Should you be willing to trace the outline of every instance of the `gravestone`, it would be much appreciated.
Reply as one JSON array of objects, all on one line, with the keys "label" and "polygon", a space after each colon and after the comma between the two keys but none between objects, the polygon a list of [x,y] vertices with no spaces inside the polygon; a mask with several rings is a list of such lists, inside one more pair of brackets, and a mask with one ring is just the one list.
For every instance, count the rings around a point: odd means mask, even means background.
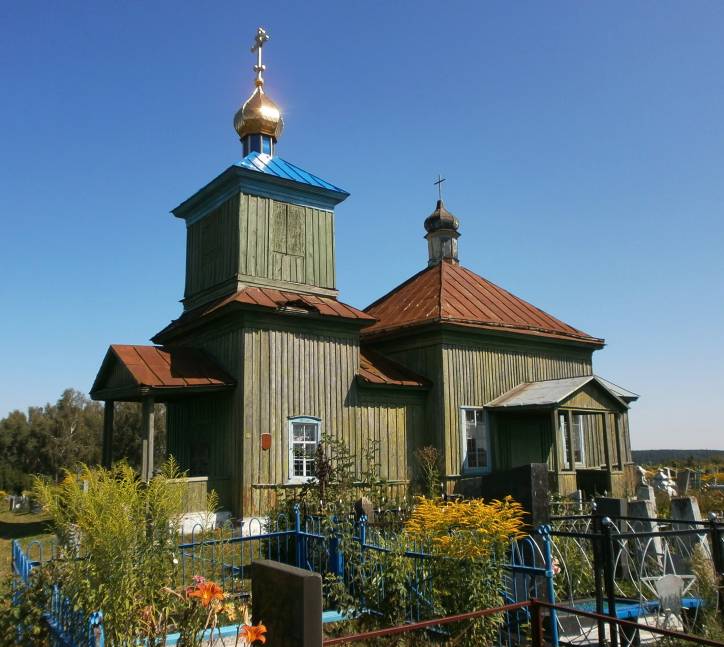
[{"label": "gravestone", "polygon": [[595,500],[597,514],[603,517],[609,516],[619,529],[623,531],[624,525],[620,520],[620,518],[628,515],[628,504],[627,499],[610,497],[596,497]]},{"label": "gravestone", "polygon": [[681,536],[681,540],[692,552],[697,544],[701,545],[707,555],[710,555],[707,539],[706,525],[691,523],[703,521],[701,515],[697,499],[690,496],[684,496],[682,497],[672,497],[671,502],[671,516],[673,529],[678,530],[693,529],[691,530],[702,529],[701,533],[693,533]]},{"label": "gravestone", "polygon": [[472,480],[467,490],[460,491],[467,496],[480,496],[487,500],[497,499],[501,500],[508,495],[521,504],[526,513],[524,520],[527,525],[533,527],[550,521],[548,468],[546,463],[534,463],[496,472],[477,478],[477,483]]},{"label": "gravestone", "polygon": [[676,479],[677,491],[679,495],[687,495],[688,491],[690,487],[691,477],[691,471],[687,469],[684,469],[677,472]]},{"label": "gravestone", "polygon": [[375,523],[375,514],[374,507],[370,499],[363,497],[356,501],[354,505],[355,509],[355,516],[358,521],[363,515],[366,516],[368,523]]},{"label": "gravestone", "polygon": [[[643,501],[630,501],[628,504],[628,511],[630,516],[643,518],[643,520],[631,522],[632,529],[638,533],[649,533],[660,532],[659,524],[656,520],[657,514],[655,502],[653,501],[641,500]],[[648,538],[642,537],[634,543],[640,563],[649,558],[655,558],[659,564],[663,564],[664,549],[662,538],[658,536]]]},{"label": "gravestone", "polygon": [[649,485],[640,485],[637,490],[637,499],[641,501],[648,501],[653,502],[655,507],[655,492],[653,487]]},{"label": "gravestone", "polygon": [[322,580],[319,574],[270,560],[260,560],[252,563],[252,618],[254,625],[260,622],[267,627],[267,643],[276,647],[320,647],[322,643]]}]

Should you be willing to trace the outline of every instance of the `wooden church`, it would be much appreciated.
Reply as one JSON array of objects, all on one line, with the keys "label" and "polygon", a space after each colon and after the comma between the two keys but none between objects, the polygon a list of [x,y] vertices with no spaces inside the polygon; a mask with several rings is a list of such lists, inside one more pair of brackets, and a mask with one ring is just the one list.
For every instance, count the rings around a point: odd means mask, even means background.
[{"label": "wooden church", "polygon": [[167,411],[167,448],[191,476],[218,492],[225,507],[238,517],[263,513],[278,487],[295,487],[314,476],[314,453],[323,432],[342,438],[358,458],[373,440],[379,442],[379,463],[394,495],[402,495],[414,475],[414,449],[433,444],[442,456],[441,472],[448,491],[483,487],[486,475],[533,463],[546,463],[551,489],[564,495],[581,488],[622,495],[634,484],[627,410],[637,396],[593,374],[592,356],[605,342],[570,326],[466,269],[458,260],[459,221],[440,201],[424,223],[428,245],[427,266],[362,311],[340,300],[335,278],[335,209],[349,193],[276,155],[283,122],[279,107],[265,94],[261,54],[267,35],[260,28],[256,41],[256,87],[233,120],[245,155],[172,211],[184,222],[187,234],[183,313],[152,338],[153,346],[111,345],[91,390],[92,398],[105,401],[104,463],[111,463],[114,401],[138,401],[144,405],[143,478],[153,474],[153,403],[164,403]]}]

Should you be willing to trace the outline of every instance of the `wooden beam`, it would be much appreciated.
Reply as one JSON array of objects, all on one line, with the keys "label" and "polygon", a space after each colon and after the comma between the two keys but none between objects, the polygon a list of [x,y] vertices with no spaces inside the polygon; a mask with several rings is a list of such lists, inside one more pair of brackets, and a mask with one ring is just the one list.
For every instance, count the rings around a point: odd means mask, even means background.
[{"label": "wooden beam", "polygon": [[147,482],[152,478],[154,469],[154,400],[152,396],[147,396],[143,399],[142,406],[142,457],[141,478]]},{"label": "wooden beam", "polygon": [[[552,448],[554,463],[554,470],[557,475],[561,470],[561,458],[560,453],[559,432],[558,413],[558,409],[554,408],[551,413],[552,435]],[[563,461],[565,461],[565,457],[563,457]]]},{"label": "wooden beam", "polygon": [[622,432],[621,415],[618,411],[613,414],[614,418],[614,422],[615,438],[617,454],[617,468],[623,471],[624,463],[624,449],[622,441]]},{"label": "wooden beam", "polygon": [[570,464],[566,467],[571,470],[576,470],[575,449],[573,443],[572,416],[571,410],[565,410],[566,428],[565,432],[567,436],[567,445],[571,457]]},{"label": "wooden beam", "polygon": [[111,400],[106,400],[104,404],[104,417],[102,443],[102,452],[101,463],[104,468],[110,468],[112,464],[113,424],[114,426],[114,409],[115,401]]},{"label": "wooden beam", "polygon": [[610,440],[610,434],[609,415],[607,412],[602,414],[603,418],[604,453],[607,474],[608,492],[608,496],[613,496],[612,490],[613,488],[611,455]]}]

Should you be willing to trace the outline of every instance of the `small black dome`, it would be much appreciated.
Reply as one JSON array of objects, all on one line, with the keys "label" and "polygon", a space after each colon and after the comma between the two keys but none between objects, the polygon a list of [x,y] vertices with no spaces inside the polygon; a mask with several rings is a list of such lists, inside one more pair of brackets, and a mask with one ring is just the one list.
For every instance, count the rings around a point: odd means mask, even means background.
[{"label": "small black dome", "polygon": [[427,232],[431,232],[443,229],[451,229],[456,231],[459,227],[459,220],[443,206],[443,200],[438,200],[436,208],[434,212],[428,216],[424,222],[424,226]]}]

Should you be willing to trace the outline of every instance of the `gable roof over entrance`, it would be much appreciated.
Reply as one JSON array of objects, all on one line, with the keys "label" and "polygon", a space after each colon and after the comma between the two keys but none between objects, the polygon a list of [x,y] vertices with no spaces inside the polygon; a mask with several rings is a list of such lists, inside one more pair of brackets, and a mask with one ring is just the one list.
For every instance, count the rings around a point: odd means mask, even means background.
[{"label": "gable roof over entrance", "polygon": [[363,336],[371,336],[436,322],[543,337],[574,341],[596,347],[602,347],[605,340],[593,337],[565,323],[461,266],[447,262],[441,262],[420,272],[365,309],[366,313],[375,317],[378,321],[363,331]]},{"label": "gable roof over entrance", "polygon": [[[619,389],[618,393],[609,387],[610,383],[593,375],[577,377],[522,383],[495,399],[485,404],[485,408],[498,409],[537,408],[550,408],[562,403],[575,393],[587,385],[591,384],[604,391],[605,394],[623,408],[628,408],[627,402],[620,394],[625,390]],[[624,391],[630,395],[628,402],[639,397],[629,391]]]},{"label": "gable roof over entrance", "polygon": [[235,380],[224,371],[204,352],[193,348],[181,348],[167,349],[162,347],[143,345],[110,345],[91,390],[91,397],[96,400],[134,401],[150,394],[160,401],[193,393],[225,390],[235,386]]}]

